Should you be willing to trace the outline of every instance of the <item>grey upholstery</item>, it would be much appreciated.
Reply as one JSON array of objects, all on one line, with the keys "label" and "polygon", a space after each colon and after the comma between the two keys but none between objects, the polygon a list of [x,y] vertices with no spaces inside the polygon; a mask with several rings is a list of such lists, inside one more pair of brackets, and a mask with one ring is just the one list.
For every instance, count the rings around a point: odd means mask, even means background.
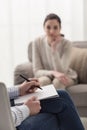
[{"label": "grey upholstery", "polygon": [[0,83],[0,130],[16,130],[14,127],[12,120],[11,112],[10,107],[10,105],[7,92],[5,85],[2,83]]},{"label": "grey upholstery", "polygon": [[[71,62],[70,66],[75,70],[77,71],[78,75],[78,81],[79,83],[77,85],[69,87],[67,90],[70,94],[78,110],[80,115],[83,116],[87,116],[87,100],[86,102],[87,96],[87,49],[84,48],[87,48],[87,41],[75,41],[77,42],[73,42],[73,46],[71,58]],[[28,47],[28,55],[29,61],[28,63],[24,63],[17,66],[14,71],[14,83],[15,85],[23,82],[23,80],[19,75],[19,74],[23,74],[24,75],[28,78],[31,77],[31,79],[34,75],[33,76],[32,63],[32,42],[31,42]]]}]

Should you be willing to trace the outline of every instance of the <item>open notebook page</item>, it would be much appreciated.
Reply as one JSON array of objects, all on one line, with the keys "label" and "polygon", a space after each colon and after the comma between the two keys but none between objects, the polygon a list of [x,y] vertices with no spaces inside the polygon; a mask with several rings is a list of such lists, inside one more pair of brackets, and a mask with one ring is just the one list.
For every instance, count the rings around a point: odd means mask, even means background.
[{"label": "open notebook page", "polygon": [[49,85],[41,87],[42,89],[43,90],[37,89],[34,93],[30,93],[26,95],[22,96],[20,96],[16,99],[15,100],[15,104],[19,104],[23,103],[31,97],[34,96],[38,97],[36,98],[40,100],[54,97],[59,96],[56,90],[52,84],[50,85]]}]

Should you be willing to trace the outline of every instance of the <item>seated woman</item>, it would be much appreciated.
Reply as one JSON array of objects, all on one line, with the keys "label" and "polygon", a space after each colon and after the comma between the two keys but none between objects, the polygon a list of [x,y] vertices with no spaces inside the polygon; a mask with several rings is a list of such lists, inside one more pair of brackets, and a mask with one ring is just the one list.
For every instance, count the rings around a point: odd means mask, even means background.
[{"label": "seated woman", "polygon": [[61,19],[55,14],[48,14],[44,21],[44,27],[45,35],[38,38],[34,40],[33,45],[33,69],[35,77],[39,78],[40,83],[42,86],[53,83],[56,89],[63,88],[61,89],[65,89],[65,88],[75,84],[77,83],[77,75],[75,71],[70,68],[69,69],[70,59],[70,54],[72,47],[71,42],[65,39],[61,33],[60,34],[61,28]]},{"label": "seated woman", "polygon": [[[83,126],[80,119],[76,109],[70,97],[66,91],[62,90],[58,91],[59,97],[48,99],[47,99],[40,101],[33,97],[25,102],[23,105],[11,107],[11,108],[14,124],[16,126],[17,130],[84,130]],[[33,92],[37,89],[35,88],[31,89],[31,86],[34,85],[36,86],[40,84],[39,83],[38,80],[34,79],[33,78],[31,82],[25,82],[19,85],[19,86],[8,88],[8,91],[10,99],[12,99],[18,97],[19,95],[22,96],[30,92]]]}]

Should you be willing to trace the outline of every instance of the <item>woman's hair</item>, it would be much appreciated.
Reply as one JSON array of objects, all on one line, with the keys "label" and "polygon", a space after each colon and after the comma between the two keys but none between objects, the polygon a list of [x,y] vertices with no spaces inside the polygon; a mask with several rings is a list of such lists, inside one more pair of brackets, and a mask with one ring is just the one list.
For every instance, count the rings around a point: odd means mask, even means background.
[{"label": "woman's hair", "polygon": [[57,19],[56,20],[58,21],[60,28],[61,26],[61,20],[59,16],[53,13],[51,13],[47,15],[44,21],[43,25],[45,25],[45,23],[49,20]]}]

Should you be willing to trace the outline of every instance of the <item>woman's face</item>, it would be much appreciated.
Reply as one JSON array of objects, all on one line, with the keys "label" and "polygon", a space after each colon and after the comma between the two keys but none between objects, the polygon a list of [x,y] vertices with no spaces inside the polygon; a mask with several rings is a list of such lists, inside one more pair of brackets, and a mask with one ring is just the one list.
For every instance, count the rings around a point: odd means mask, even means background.
[{"label": "woman's face", "polygon": [[44,24],[44,29],[47,36],[47,38],[50,42],[54,41],[59,34],[60,34],[60,30],[61,28],[58,21],[55,19],[50,20],[46,21],[45,26]]}]

